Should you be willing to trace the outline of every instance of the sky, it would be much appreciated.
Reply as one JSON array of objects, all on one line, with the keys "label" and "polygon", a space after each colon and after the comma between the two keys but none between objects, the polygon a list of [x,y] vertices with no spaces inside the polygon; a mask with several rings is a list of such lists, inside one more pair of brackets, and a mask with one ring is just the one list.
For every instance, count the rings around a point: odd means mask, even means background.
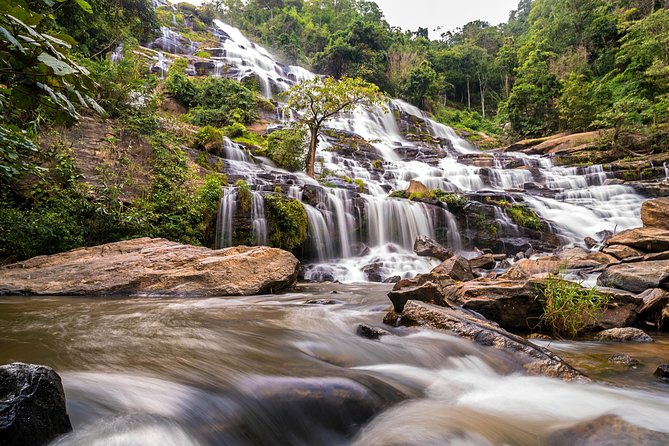
[{"label": "sky", "polygon": [[[519,0],[374,0],[383,11],[386,21],[392,26],[398,26],[405,30],[415,31],[420,27],[427,27],[430,32],[430,37],[434,39],[439,38],[442,32],[453,30],[477,19],[488,21],[492,26],[507,21],[510,11],[516,9]],[[438,31],[432,31],[438,27],[443,27]]]}]

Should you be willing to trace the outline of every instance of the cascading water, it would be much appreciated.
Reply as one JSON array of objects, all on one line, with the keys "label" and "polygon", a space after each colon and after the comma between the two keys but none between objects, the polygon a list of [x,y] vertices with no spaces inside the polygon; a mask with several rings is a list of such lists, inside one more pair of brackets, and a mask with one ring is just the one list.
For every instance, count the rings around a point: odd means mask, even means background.
[{"label": "cascading water", "polygon": [[256,245],[260,246],[264,246],[268,245],[268,225],[265,216],[265,207],[263,195],[257,191],[252,191],[252,211],[251,215],[253,232],[253,239]]},{"label": "cascading water", "polygon": [[[642,198],[628,186],[606,184],[611,175],[600,166],[570,167],[555,166],[550,158],[535,155],[481,152],[461,138],[450,128],[434,121],[423,111],[401,100],[391,99],[386,109],[358,110],[326,122],[327,128],[367,144],[360,153],[357,148],[340,149],[336,139],[323,137],[319,144],[316,170],[327,188],[301,173],[291,173],[278,169],[266,159],[249,156],[240,146],[226,139],[224,146],[227,174],[234,178],[244,178],[260,195],[283,183],[284,194],[303,201],[307,213],[309,236],[302,252],[308,264],[305,269],[305,278],[347,281],[367,280],[372,266],[380,279],[395,276],[407,277],[430,268],[434,262],[413,255],[412,246],[417,235],[440,236],[453,249],[462,249],[461,231],[454,216],[443,208],[388,197],[390,191],[407,189],[410,180],[415,180],[432,189],[469,194],[503,193],[513,195],[512,202],[521,201],[528,205],[554,229],[565,243],[577,242],[602,230],[620,230],[641,224],[638,213]],[[265,97],[270,97],[273,91],[284,91],[296,82],[316,76],[303,68],[278,64],[268,51],[245,38],[239,30],[215,20],[215,35],[221,40],[220,57],[215,59],[217,68],[223,65],[231,68],[215,72],[240,79],[251,75],[258,77]],[[500,237],[517,237],[520,228],[499,208],[495,213]],[[224,247],[230,241],[231,226],[230,210],[231,196],[229,191],[222,201],[227,207],[219,222]],[[283,107],[277,107],[278,120],[285,122],[294,121],[294,114]],[[266,239],[256,239],[256,243],[264,243]],[[308,186],[311,194],[303,194]]]}]

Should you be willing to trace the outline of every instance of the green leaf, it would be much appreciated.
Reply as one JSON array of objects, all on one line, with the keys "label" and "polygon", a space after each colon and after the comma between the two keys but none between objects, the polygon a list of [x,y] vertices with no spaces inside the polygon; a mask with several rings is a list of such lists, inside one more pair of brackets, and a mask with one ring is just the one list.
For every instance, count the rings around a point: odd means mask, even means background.
[{"label": "green leaf", "polygon": [[0,26],[0,34],[2,34],[7,40],[11,44],[24,54],[25,54],[25,49],[12,34],[4,28],[5,27]]},{"label": "green leaf", "polygon": [[91,5],[88,2],[84,0],[75,0],[75,1],[85,12],[89,13],[89,14],[93,12]]},{"label": "green leaf", "polygon": [[76,73],[75,69],[65,62],[57,59],[49,54],[44,52],[43,52],[38,56],[38,60],[50,67],[57,76],[64,76],[70,74]]}]

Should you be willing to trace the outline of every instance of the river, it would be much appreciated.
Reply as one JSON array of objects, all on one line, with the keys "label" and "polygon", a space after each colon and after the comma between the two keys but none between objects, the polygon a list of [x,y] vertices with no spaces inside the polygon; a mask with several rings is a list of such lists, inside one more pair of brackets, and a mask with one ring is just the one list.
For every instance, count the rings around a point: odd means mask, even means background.
[{"label": "river", "polygon": [[[355,334],[360,323],[383,327],[381,321],[388,308],[387,285],[363,284],[344,285],[302,284],[296,290],[278,295],[232,298],[179,299],[141,298],[3,298],[0,302],[0,362],[24,361],[51,366],[62,376],[74,433],[57,441],[58,445],[290,445],[539,445],[551,431],[612,413],[635,425],[669,433],[669,386],[652,379],[652,370],[669,353],[669,337],[659,337],[654,344],[609,346],[588,342],[551,342],[551,348],[598,380],[596,384],[576,384],[524,375],[509,355],[443,333],[417,328],[386,328],[392,333],[374,341]],[[636,370],[608,364],[605,358],[615,353],[629,353],[642,362]]]}]

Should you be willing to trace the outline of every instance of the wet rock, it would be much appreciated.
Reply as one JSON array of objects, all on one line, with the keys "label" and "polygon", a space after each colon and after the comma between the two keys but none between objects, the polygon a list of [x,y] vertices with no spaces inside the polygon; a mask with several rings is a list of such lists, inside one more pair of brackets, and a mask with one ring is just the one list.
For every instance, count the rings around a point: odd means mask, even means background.
[{"label": "wet rock", "polygon": [[441,307],[419,302],[407,302],[402,315],[392,311],[385,316],[384,323],[394,326],[400,325],[407,326],[424,326],[447,331],[457,336],[472,340],[478,344],[505,351],[514,357],[519,364],[530,374],[557,377],[567,380],[589,381],[589,379],[546,349],[535,345],[521,337],[508,332],[491,322],[472,312],[458,308],[446,307]]},{"label": "wet rock", "polygon": [[305,302],[305,304],[312,305],[324,305],[322,306],[333,305],[344,304],[345,302],[335,299],[313,299]]},{"label": "wet rock", "polygon": [[435,258],[441,261],[445,261],[453,256],[452,252],[427,236],[417,236],[414,245],[414,251],[418,256]]},{"label": "wet rock", "polygon": [[669,382],[669,364],[662,364],[654,371],[654,376],[662,381],[667,382]]},{"label": "wet rock", "polygon": [[596,282],[602,286],[614,287],[629,291],[636,293],[640,293],[650,288],[659,288],[666,284],[667,279],[669,279],[669,260],[654,261],[616,264],[612,265],[605,269]]},{"label": "wet rock", "polygon": [[590,237],[586,237],[584,240],[585,245],[589,248],[593,248],[598,245],[598,243],[594,238]]},{"label": "wet rock", "polygon": [[501,276],[502,278],[516,280],[521,280],[540,275],[551,274],[557,274],[564,266],[564,262],[555,256],[546,256],[536,259],[528,259],[524,258],[520,259],[506,272]]},{"label": "wet rock", "polygon": [[362,268],[362,271],[369,282],[381,283],[384,279],[384,268],[382,263],[374,263],[366,265]]},{"label": "wet rock", "polygon": [[612,237],[606,242],[607,246],[618,244],[628,246],[646,253],[651,253],[669,251],[669,229],[650,227],[630,229],[619,233]]},{"label": "wet rock", "polygon": [[553,338],[547,335],[539,333],[533,333],[528,336],[527,337],[528,340],[552,340]]},{"label": "wet rock", "polygon": [[630,258],[639,257],[643,256],[643,253],[640,251],[625,245],[612,245],[608,246],[602,250],[602,253],[609,255],[619,260]]},{"label": "wet rock", "polygon": [[626,354],[619,354],[608,357],[608,362],[615,364],[624,365],[630,367],[636,367],[641,363],[637,359],[633,358]]},{"label": "wet rock", "polygon": [[495,267],[496,262],[495,257],[491,254],[484,254],[480,256],[469,260],[469,264],[471,268],[486,269],[491,269]]},{"label": "wet rock", "polygon": [[611,289],[599,289],[599,293],[605,295],[608,299],[608,303],[602,314],[591,324],[590,329],[601,330],[607,330],[613,328],[620,328],[632,326],[637,322],[637,310],[642,304],[642,300],[638,299],[635,295],[623,291]]},{"label": "wet rock", "polygon": [[595,336],[598,341],[611,342],[625,342],[644,343],[653,342],[653,339],[643,331],[637,328],[629,327],[625,327],[623,328],[614,328],[602,331]]},{"label": "wet rock", "polygon": [[387,278],[382,282],[385,283],[393,283],[393,284],[397,283],[401,280],[402,280],[400,276],[392,276]]},{"label": "wet rock", "polygon": [[652,318],[656,313],[661,312],[662,308],[666,306],[669,302],[669,292],[661,289],[649,289],[636,296],[643,301],[643,305],[638,311],[639,316],[645,318]]},{"label": "wet rock", "polygon": [[430,275],[447,276],[456,281],[466,281],[473,280],[475,277],[468,260],[461,256],[455,256],[443,262],[432,270]]},{"label": "wet rock", "polygon": [[655,446],[669,444],[669,433],[654,431],[631,424],[616,415],[606,415],[593,420],[580,423],[574,426],[551,433],[541,444],[547,446],[620,446],[624,445],[645,446]]},{"label": "wet rock", "polygon": [[379,327],[375,327],[368,324],[359,324],[355,332],[360,336],[370,339],[374,340],[386,335],[391,334],[388,331]]},{"label": "wet rock", "polygon": [[641,217],[644,227],[660,228],[669,230],[669,197],[659,198],[645,201],[641,207]]},{"label": "wet rock", "polygon": [[46,444],[58,436],[73,430],[66,410],[65,397],[60,377],[50,368],[44,366],[21,363],[0,366],[0,444],[6,446],[39,445]]},{"label": "wet rock", "polygon": [[408,286],[401,281],[396,284],[394,289],[387,295],[393,304],[394,311],[397,313],[402,313],[408,300],[415,300],[423,302],[434,303],[440,305],[444,305],[443,297],[441,294],[439,286],[432,282],[427,282],[417,285]]},{"label": "wet rock", "polygon": [[443,292],[445,300],[451,303],[476,312],[497,323],[503,328],[511,330],[526,330],[531,327],[537,326],[543,313],[543,309],[540,301],[536,297],[542,285],[540,281],[523,281],[479,279],[447,287]]},{"label": "wet rock", "polygon": [[176,296],[206,296],[249,295],[276,292],[293,285],[297,279],[299,262],[291,253],[275,248],[242,246],[217,250],[181,244],[162,239],[141,238],[87,248],[83,248],[49,256],[41,256],[0,268],[0,295],[129,295],[142,294]]}]

